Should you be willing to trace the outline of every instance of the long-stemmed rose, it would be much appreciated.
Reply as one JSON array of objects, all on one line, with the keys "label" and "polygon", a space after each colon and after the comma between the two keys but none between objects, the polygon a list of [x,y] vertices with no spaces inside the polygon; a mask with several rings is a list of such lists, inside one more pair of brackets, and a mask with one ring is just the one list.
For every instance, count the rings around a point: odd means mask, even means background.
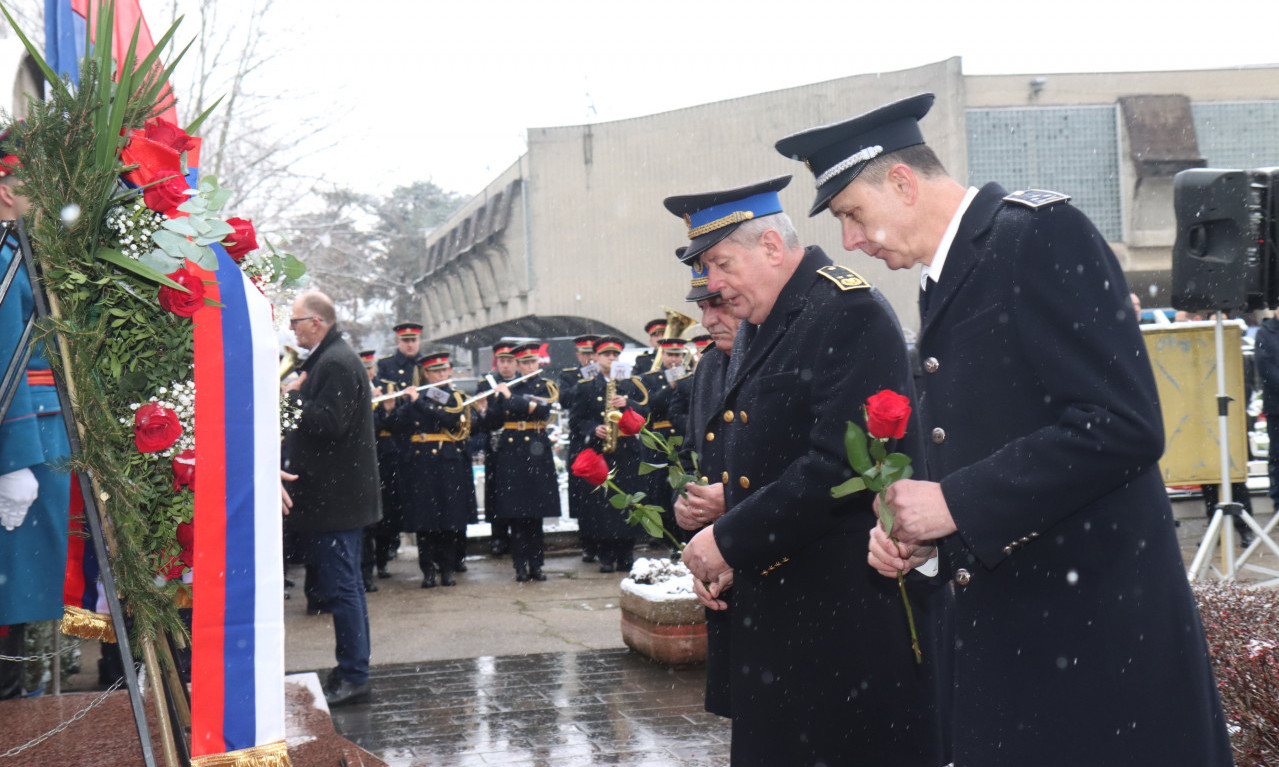
[{"label": "long-stemmed rose", "polygon": [[614,472],[608,465],[602,454],[591,448],[586,448],[574,459],[571,469],[573,475],[583,479],[597,487],[606,486],[615,493],[608,500],[614,508],[627,513],[627,522],[632,525],[641,525],[651,536],[667,538],[674,546],[682,550],[683,544],[666,529],[661,518],[663,510],[660,506],[642,503],[647,494],[643,492],[627,493],[617,486],[613,480]]},{"label": "long-stemmed rose", "polygon": [[[894,521],[892,511],[885,499],[887,488],[897,480],[909,478],[913,473],[910,457],[900,452],[888,453],[887,441],[904,437],[911,412],[910,399],[890,390],[883,390],[868,398],[864,411],[867,426],[865,431],[851,421],[846,424],[845,445],[849,464],[857,475],[832,489],[832,497],[839,498],[868,489],[880,496],[880,524],[891,537]],[[923,662],[912,609],[909,600],[902,571],[898,569],[897,580],[907,615],[916,662]]]},{"label": "long-stemmed rose", "polygon": [[151,402],[139,406],[135,414],[134,429],[135,445],[140,452],[145,453],[157,452],[169,448],[182,436],[183,428],[176,413],[172,410]]}]

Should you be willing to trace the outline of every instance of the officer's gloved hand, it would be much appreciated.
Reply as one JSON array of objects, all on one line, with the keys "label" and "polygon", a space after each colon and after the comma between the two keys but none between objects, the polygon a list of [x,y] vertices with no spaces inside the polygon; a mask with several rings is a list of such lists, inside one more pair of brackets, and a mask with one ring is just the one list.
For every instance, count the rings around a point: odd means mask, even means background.
[{"label": "officer's gloved hand", "polygon": [[12,531],[22,524],[29,508],[35,502],[38,492],[38,483],[33,473],[27,467],[0,476],[0,522],[7,530]]}]

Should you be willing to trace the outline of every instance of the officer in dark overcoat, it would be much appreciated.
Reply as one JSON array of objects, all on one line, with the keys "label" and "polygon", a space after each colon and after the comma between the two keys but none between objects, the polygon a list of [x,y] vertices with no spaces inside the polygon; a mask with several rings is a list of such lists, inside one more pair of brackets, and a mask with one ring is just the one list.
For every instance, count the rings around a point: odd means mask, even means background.
[{"label": "officer in dark overcoat", "polygon": [[[378,569],[378,578],[390,578],[390,572],[384,564],[394,558],[398,550],[405,515],[399,487],[401,474],[400,462],[408,451],[407,433],[387,426],[379,414],[378,431],[379,444],[384,441],[390,443],[385,452],[391,459],[378,465],[383,489],[383,518],[375,535],[375,560],[383,563]],[[423,379],[418,364],[422,324],[414,322],[402,322],[392,327],[396,337],[396,352],[378,359],[371,384],[386,393],[402,390],[420,385]],[[395,399],[392,403],[399,404],[403,399]]]},{"label": "officer in dark overcoat", "polygon": [[463,405],[464,395],[446,382],[451,374],[450,354],[441,351],[423,355],[420,360],[427,383],[441,385],[408,395],[409,400],[390,411],[388,421],[408,435],[408,455],[404,456],[400,489],[404,496],[405,529],[416,533],[419,565],[423,575],[422,588],[434,588],[437,582],[444,586],[454,586],[457,553],[465,536],[466,526],[477,520],[473,473],[467,443],[471,426],[469,406]]},{"label": "officer in dark overcoat", "polygon": [[[501,557],[510,551],[510,532],[508,519],[498,515],[493,486],[495,474],[493,462],[503,423],[501,409],[489,411],[489,406],[495,394],[476,402],[481,414],[475,422],[484,432],[487,438],[487,448],[485,452],[485,520],[490,526],[490,554]],[[489,383],[490,378],[495,383],[509,382],[515,378],[517,367],[512,353],[518,342],[503,338],[493,345],[493,368],[478,382],[476,391],[477,395],[490,391],[493,387]]]},{"label": "officer in dark overcoat", "polygon": [[[621,413],[629,408],[645,418],[648,414],[648,390],[637,375],[612,380],[613,368],[625,343],[617,336],[601,336],[595,343],[596,362],[600,365],[600,374],[578,384],[570,416],[571,428],[579,432],[588,448],[605,451],[607,429],[604,424],[608,410]],[[628,571],[633,562],[636,527],[629,524],[625,513],[609,504],[607,489],[598,489],[587,495],[587,505],[579,522],[582,529],[596,540],[600,572]],[[643,457],[643,446],[637,437],[618,434],[613,442],[614,450],[604,452],[605,461],[615,472],[614,482],[625,492],[634,492],[647,486],[647,481],[638,473]],[[615,391],[611,400],[606,398],[611,380]]]},{"label": "officer in dark overcoat", "polygon": [[828,208],[842,225],[844,246],[879,258],[895,269],[922,264],[920,353],[923,371],[919,411],[931,481],[904,480],[888,490],[900,550],[879,529],[871,535],[871,557],[885,576],[926,561],[935,552],[954,589],[953,757],[956,767],[1134,765],[1224,767],[1233,761],[1196,605],[1187,581],[1169,503],[1157,464],[1165,442],[1156,385],[1122,270],[1102,234],[1063,194],[1038,190],[1010,194],[994,183],[978,189],[953,181],[924,140],[918,123],[934,102],[923,93],[841,123],[802,132],[777,143],[781,154],[803,160],[818,178],[813,215]]},{"label": "officer in dark overcoat", "polygon": [[[511,534],[511,551],[516,581],[546,581],[544,570],[543,518],[558,518],[561,512],[558,479],[547,427],[552,408],[559,398],[559,387],[537,375],[510,385],[499,383],[499,393],[490,397],[486,419],[492,422],[501,421],[501,433],[496,442],[492,462],[493,478],[491,486],[496,517],[509,523]],[[537,371],[540,366],[540,343],[526,342],[514,347],[513,353],[517,366],[517,378]]]},{"label": "officer in dark overcoat", "polygon": [[[723,398],[726,369],[739,323],[719,294],[709,291],[707,271],[699,258],[689,262],[692,269],[691,286],[686,300],[697,304],[701,312],[701,325],[711,332],[691,339],[696,346],[700,338],[706,341],[699,349],[699,359],[693,375],[680,379],[673,410],[683,410],[683,417],[678,416],[684,438],[685,465],[691,469],[695,451],[697,473],[702,484],[710,484],[710,477],[721,477],[726,468],[722,452],[724,440],[716,438],[714,430],[715,419],[724,411]],[[707,711],[725,717],[731,716],[731,701],[729,690],[731,667],[729,610],[711,610],[705,610],[707,631],[706,688],[705,706]],[[679,536],[685,541],[717,518],[704,507],[693,508],[682,497],[674,502]],[[727,607],[732,600],[731,589],[720,596]]]},{"label": "officer in dark overcoat", "polygon": [[[594,343],[599,337],[594,334],[583,334],[574,338],[575,353],[578,365],[562,369],[559,376],[560,402],[564,418],[570,416],[571,407],[577,386],[583,379],[594,375]],[[589,482],[568,472],[568,501],[570,517],[580,520],[582,507],[589,502],[585,499],[593,489]],[[583,562],[594,562],[596,558],[595,544],[581,529],[579,521],[579,542]],[[567,453],[570,460],[581,452],[585,445],[585,437],[570,425]]]},{"label": "officer in dark overcoat", "polygon": [[913,394],[903,335],[887,300],[859,276],[833,263],[818,247],[803,248],[776,194],[790,179],[789,175],[734,190],[667,198],[666,209],[687,221],[690,240],[685,259],[700,258],[708,269],[708,289],[718,292],[741,322],[726,372],[722,408],[698,426],[722,445],[724,470],[707,485],[685,485],[695,511],[718,505],[724,514],[694,536],[682,554],[705,604],[723,608],[717,594],[730,590],[732,761],[734,765],[944,765],[939,723],[932,701],[933,617],[924,605],[915,605],[925,660],[917,666],[897,585],[882,578],[853,552],[861,548],[875,519],[869,492],[833,499],[830,490],[852,475],[843,445],[846,421],[859,417],[867,398],[884,389]]}]

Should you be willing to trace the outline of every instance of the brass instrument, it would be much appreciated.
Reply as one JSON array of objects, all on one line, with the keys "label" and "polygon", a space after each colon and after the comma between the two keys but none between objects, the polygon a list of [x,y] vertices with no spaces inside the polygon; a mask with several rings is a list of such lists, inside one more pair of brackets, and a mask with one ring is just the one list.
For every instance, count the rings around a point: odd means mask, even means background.
[{"label": "brass instrument", "polygon": [[456,427],[445,430],[455,441],[462,442],[469,438],[472,427],[472,423],[468,405],[464,404],[464,395],[455,389],[452,393],[456,407],[445,406],[445,411],[451,413],[461,412],[461,418]]},{"label": "brass instrument", "polygon": [[606,383],[604,399],[605,400],[604,423],[607,428],[607,434],[603,441],[602,452],[608,454],[615,452],[620,434],[619,422],[622,416],[621,411],[612,405],[612,398],[616,396],[617,380],[610,377]]},{"label": "brass instrument", "polygon": [[279,368],[279,379],[282,381],[296,369],[300,363],[300,356],[298,350],[290,345],[284,347],[284,355]]},{"label": "brass instrument", "polygon": [[[698,323],[695,319],[663,305],[662,309],[665,313],[667,324],[663,336],[663,340],[677,339],[682,338],[684,331]],[[653,362],[648,373],[658,372],[662,367],[662,350],[660,347],[654,350]]]}]

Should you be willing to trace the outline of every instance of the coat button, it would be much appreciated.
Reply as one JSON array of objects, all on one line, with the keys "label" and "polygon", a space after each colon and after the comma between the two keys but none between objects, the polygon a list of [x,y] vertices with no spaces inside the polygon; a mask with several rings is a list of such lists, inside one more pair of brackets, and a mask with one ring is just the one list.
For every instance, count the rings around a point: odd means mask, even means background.
[{"label": "coat button", "polygon": [[1008,556],[1012,554],[1015,549],[1011,546],[1005,546],[1002,550],[1005,556]]},{"label": "coat button", "polygon": [[739,416],[743,424],[746,424],[748,421],[747,415],[745,411],[740,411]]},{"label": "coat button", "polygon": [[709,482],[708,477],[704,476],[703,475],[700,479],[701,484],[705,485],[710,483]]},{"label": "coat button", "polygon": [[722,482],[726,484],[730,481],[730,474],[725,470],[722,474]]},{"label": "coat button", "polygon": [[734,413],[730,410],[728,410],[723,413],[723,420],[726,422],[732,422],[734,419]]},{"label": "coat button", "polygon": [[748,477],[742,476],[739,481],[742,488],[745,489],[749,489],[750,485],[750,481]]},{"label": "coat button", "polygon": [[932,430],[931,435],[932,442],[939,445],[945,442],[946,436],[945,430],[940,427],[937,427]]},{"label": "coat button", "polygon": [[924,370],[928,373],[935,373],[939,368],[939,361],[934,357],[930,356],[924,360],[923,365]]},{"label": "coat button", "polygon": [[715,434],[712,432],[708,432],[705,437],[706,441],[711,442],[715,441]]},{"label": "coat button", "polygon": [[955,583],[961,586],[965,586],[968,585],[971,579],[971,575],[968,570],[961,568],[956,571],[954,579]]},{"label": "coat button", "polygon": [[432,449],[432,455],[434,455],[438,454],[438,449]]},{"label": "coat button", "polygon": [[525,436],[524,438],[526,442],[530,441],[530,437],[529,436]]}]

